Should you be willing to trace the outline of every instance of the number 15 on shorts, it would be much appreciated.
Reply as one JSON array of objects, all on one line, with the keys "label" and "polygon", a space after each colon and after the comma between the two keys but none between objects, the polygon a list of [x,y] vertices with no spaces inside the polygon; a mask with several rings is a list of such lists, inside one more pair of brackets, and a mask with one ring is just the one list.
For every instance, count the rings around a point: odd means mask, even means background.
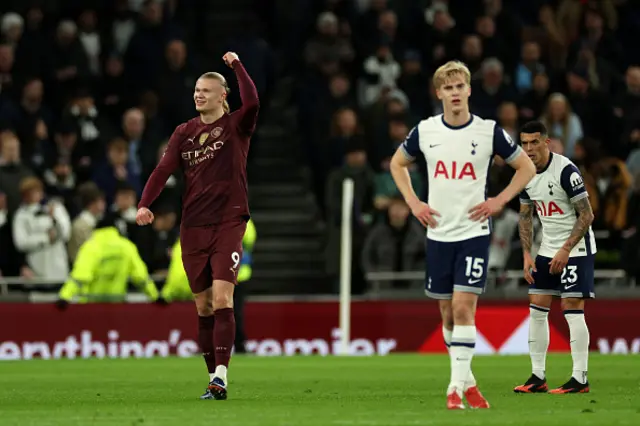
[{"label": "number 15 on shorts", "polygon": [[475,258],[468,255],[465,259],[465,266],[466,264],[465,274],[468,279],[468,285],[474,285],[481,282],[483,280],[484,272],[484,263],[485,259],[481,258]]}]

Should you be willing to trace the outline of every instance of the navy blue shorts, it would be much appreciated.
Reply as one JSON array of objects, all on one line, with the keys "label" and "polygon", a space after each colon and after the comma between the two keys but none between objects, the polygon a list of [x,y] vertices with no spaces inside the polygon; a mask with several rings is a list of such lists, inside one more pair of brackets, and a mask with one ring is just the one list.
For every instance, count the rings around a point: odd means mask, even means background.
[{"label": "navy blue shorts", "polygon": [[548,257],[537,256],[535,261],[537,272],[533,272],[534,284],[529,286],[529,294],[537,294],[559,296],[563,298],[595,298],[594,283],[594,255],[588,255],[580,257],[570,257],[566,266],[561,274],[552,275],[549,271],[550,263],[552,259]]},{"label": "navy blue shorts", "polygon": [[458,242],[443,242],[427,239],[426,256],[427,281],[425,291],[426,295],[432,298],[444,300],[451,299],[454,291],[467,292],[478,294],[483,294],[486,281],[490,242],[490,236],[486,235]]}]

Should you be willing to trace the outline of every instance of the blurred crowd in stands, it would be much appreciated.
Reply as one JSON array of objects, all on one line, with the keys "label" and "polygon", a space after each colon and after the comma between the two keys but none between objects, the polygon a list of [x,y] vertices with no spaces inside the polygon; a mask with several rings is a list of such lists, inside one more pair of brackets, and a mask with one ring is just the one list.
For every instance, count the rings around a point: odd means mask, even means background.
[{"label": "blurred crowd in stands", "polygon": [[[594,228],[599,239],[598,267],[623,268],[633,277],[639,275],[640,175],[640,14],[639,2],[607,0],[508,1],[504,0],[441,0],[419,1],[370,0],[352,1],[328,0],[314,17],[315,25],[303,49],[305,62],[299,89],[299,122],[308,146],[308,157],[314,172],[315,191],[330,226],[329,269],[337,272],[341,183],[347,175],[355,179],[356,220],[354,224],[354,244],[362,253],[360,265],[365,271],[409,271],[421,267],[425,245],[415,236],[418,230],[393,183],[389,170],[389,158],[418,120],[443,111],[429,79],[433,71],[449,59],[463,60],[472,71],[471,112],[495,120],[517,141],[519,125],[538,118],[550,128],[551,149],[572,159],[584,174],[595,216]],[[517,234],[517,198],[496,222],[490,266],[496,270],[520,266],[521,258]],[[497,159],[491,171],[490,194],[497,194],[511,179],[511,169]],[[414,188],[423,195],[428,193],[424,164],[418,163],[411,174]]]},{"label": "blurred crowd in stands", "polygon": [[[193,116],[192,92],[196,77],[207,70],[223,71],[218,59],[226,49],[238,52],[258,88],[262,104],[267,106],[274,77],[273,49],[282,53],[280,67],[295,78],[295,103],[302,149],[312,172],[312,188],[327,226],[328,273],[338,272],[341,183],[348,176],[355,179],[354,266],[356,292],[365,288],[362,271],[409,271],[423,268],[424,252],[423,229],[414,222],[389,173],[389,158],[419,119],[442,112],[430,79],[432,71],[451,58],[464,61],[472,70],[471,112],[495,120],[517,141],[519,126],[530,119],[542,119],[550,129],[552,150],[572,158],[584,174],[594,212],[599,267],[624,268],[631,277],[640,275],[640,76],[640,6],[634,0],[338,0],[256,1],[260,21],[252,15],[214,50],[205,36],[207,24],[199,10],[206,2],[195,0],[39,0],[7,0],[0,3],[0,272],[6,276],[43,277],[64,280],[79,246],[87,237],[104,209],[118,213],[120,231],[134,241],[152,273],[166,271],[180,213],[181,176],[172,176],[161,198],[152,206],[157,220],[148,228],[132,227],[139,194],[175,126]],[[496,221],[490,266],[498,270],[520,266],[516,199]],[[511,179],[511,169],[497,159],[491,171],[490,194],[497,194]],[[428,192],[424,163],[418,161],[411,173],[414,188],[425,197]],[[267,28],[270,46],[254,30],[257,23]],[[232,108],[239,104],[232,77]]]},{"label": "blurred crowd in stands", "polygon": [[[248,25],[215,45],[216,55],[211,54],[211,46],[199,36],[205,22],[197,13],[198,2],[194,0],[37,1],[7,0],[0,3],[0,275],[65,280],[80,245],[89,237],[97,219],[107,210],[117,215],[120,232],[136,244],[151,273],[163,273],[168,267],[180,217],[181,177],[178,173],[170,178],[161,196],[152,206],[156,219],[151,227],[135,227],[137,203],[145,182],[163,152],[169,136],[177,125],[195,116],[192,94],[197,76],[212,69],[224,72],[220,52],[235,46],[262,93],[266,89],[267,69],[259,62],[264,45],[249,37],[239,38],[252,30]],[[230,101],[238,105],[236,89]],[[229,79],[233,89],[236,79]]]}]

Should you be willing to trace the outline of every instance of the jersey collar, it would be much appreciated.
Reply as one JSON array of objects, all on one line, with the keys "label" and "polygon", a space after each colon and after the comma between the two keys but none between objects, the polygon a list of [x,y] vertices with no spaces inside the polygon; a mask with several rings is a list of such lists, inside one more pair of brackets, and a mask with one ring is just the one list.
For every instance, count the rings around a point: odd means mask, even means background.
[{"label": "jersey collar", "polygon": [[464,128],[468,126],[473,122],[474,116],[473,114],[470,114],[470,118],[469,121],[463,124],[458,126],[454,126],[447,123],[444,119],[444,114],[442,114],[441,118],[443,125],[450,129],[455,130],[463,129]]},{"label": "jersey collar", "polygon": [[549,154],[549,158],[547,163],[543,169],[539,171],[537,171],[537,174],[541,174],[545,172],[549,167],[552,161],[553,157],[553,153],[551,151]]}]

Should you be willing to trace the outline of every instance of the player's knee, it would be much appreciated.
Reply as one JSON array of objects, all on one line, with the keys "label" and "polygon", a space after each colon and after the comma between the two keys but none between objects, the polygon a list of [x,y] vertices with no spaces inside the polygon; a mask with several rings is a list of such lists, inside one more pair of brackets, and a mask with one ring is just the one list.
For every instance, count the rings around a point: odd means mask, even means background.
[{"label": "player's knee", "polygon": [[452,329],[454,324],[452,308],[450,299],[445,301],[440,301],[439,305],[443,326],[448,329]]},{"label": "player's knee", "polygon": [[199,316],[208,316],[213,315],[214,308],[212,300],[211,288],[205,291],[194,295],[194,299]]},{"label": "player's knee", "polygon": [[473,307],[465,303],[457,303],[452,305],[452,320],[453,324],[464,325],[470,325],[474,323],[474,312]]},{"label": "player's knee", "polygon": [[214,296],[213,305],[213,309],[217,310],[219,309],[232,308],[233,306],[233,296],[225,293],[226,294],[217,294]]}]

